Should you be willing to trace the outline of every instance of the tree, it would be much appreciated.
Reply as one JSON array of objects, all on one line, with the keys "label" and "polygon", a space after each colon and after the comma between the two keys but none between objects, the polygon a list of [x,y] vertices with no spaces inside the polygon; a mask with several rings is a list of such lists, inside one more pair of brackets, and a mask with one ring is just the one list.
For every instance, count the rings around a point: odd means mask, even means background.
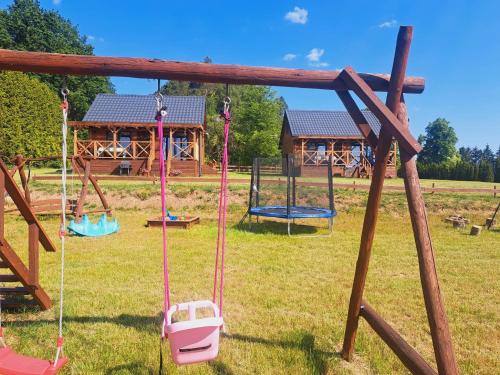
[{"label": "tree", "polygon": [[482,158],[492,164],[496,163],[495,162],[495,156],[492,151],[489,145],[487,144],[483,150],[482,153]]},{"label": "tree", "polygon": [[456,158],[457,154],[455,146],[458,140],[458,139],[454,130],[449,124],[450,124],[445,118],[438,118],[427,126],[425,130],[427,134],[419,136],[419,140],[423,145],[423,149],[419,156],[419,161],[423,163],[440,163],[449,161]]},{"label": "tree", "polygon": [[491,182],[494,181],[494,172],[493,165],[485,159],[481,160],[478,166],[478,180],[481,181]]},{"label": "tree", "polygon": [[470,147],[460,147],[459,150],[459,154],[462,160],[466,162],[472,162],[471,149]]},{"label": "tree", "polygon": [[471,162],[475,163],[475,164],[479,163],[483,156],[483,154],[482,150],[477,147],[475,147],[471,149],[471,154],[470,152],[471,158]]},{"label": "tree", "polygon": [[[86,37],[80,35],[77,28],[55,11],[42,9],[37,0],[14,0],[7,10],[0,12],[0,48],[34,51],[89,55],[93,55],[93,48],[87,41]],[[58,75],[40,74],[33,74],[49,85],[57,94],[65,84],[70,91],[69,99],[72,104],[70,112],[70,119],[81,119],[98,93],[105,92],[113,92],[114,90],[109,78],[101,77],[94,77],[74,76],[62,77]]]},{"label": "tree", "polygon": [[[494,180],[496,182],[500,182],[500,153],[497,152],[497,155],[495,163]],[[500,151],[500,148],[499,149]]]},{"label": "tree", "polygon": [[4,159],[11,159],[17,154],[33,157],[58,154],[60,150],[61,125],[62,117],[59,98],[47,85],[36,78],[17,72],[1,72],[0,77],[0,119],[0,153]]}]

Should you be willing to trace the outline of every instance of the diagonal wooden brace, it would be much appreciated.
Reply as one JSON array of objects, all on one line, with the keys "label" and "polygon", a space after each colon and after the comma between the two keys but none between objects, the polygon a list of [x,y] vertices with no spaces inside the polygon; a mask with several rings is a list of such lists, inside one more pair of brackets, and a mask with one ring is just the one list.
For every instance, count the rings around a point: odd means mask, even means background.
[{"label": "diagonal wooden brace", "polygon": [[378,141],[378,137],[370,126],[368,122],[365,117],[348,91],[340,91],[336,91],[336,92],[342,102],[356,125],[363,136],[367,141],[372,148],[375,149],[377,145]]},{"label": "diagonal wooden brace", "polygon": [[399,145],[408,155],[413,156],[421,151],[422,147],[414,137],[413,137],[408,129],[404,127],[398,119],[378,97],[374,92],[351,67],[346,67],[340,74],[341,79],[345,82],[347,87],[355,92],[368,108],[379,120],[384,128],[388,129],[391,135],[398,141]]}]

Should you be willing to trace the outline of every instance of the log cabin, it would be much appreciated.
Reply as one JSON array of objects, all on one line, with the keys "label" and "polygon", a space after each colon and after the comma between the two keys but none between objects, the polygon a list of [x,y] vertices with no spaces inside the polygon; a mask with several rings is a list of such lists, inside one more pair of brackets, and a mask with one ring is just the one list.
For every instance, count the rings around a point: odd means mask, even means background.
[{"label": "log cabin", "polygon": [[[156,101],[154,95],[134,95],[98,94],[94,100],[82,121],[70,121],[69,126],[73,128],[73,147],[74,155],[80,155],[91,162],[92,172],[98,174],[159,175],[160,141],[157,136],[155,119],[156,109]],[[215,169],[205,165],[205,143],[206,129],[205,96],[164,96],[164,103],[167,107],[168,113],[164,123],[163,156],[167,161],[167,168],[170,175],[195,176],[216,173]]]},{"label": "log cabin", "polygon": [[[300,175],[307,176],[322,175],[320,168],[326,168],[328,159],[331,155],[334,175],[346,177],[370,177],[372,173],[374,164],[374,151],[363,136],[347,111],[288,110],[287,110],[284,115],[280,139],[280,148],[283,155],[292,155],[299,160]],[[396,157],[397,143],[393,141],[387,167],[386,177],[396,177],[397,173]],[[378,136],[381,126],[378,119],[368,110],[362,112],[374,133]]]}]

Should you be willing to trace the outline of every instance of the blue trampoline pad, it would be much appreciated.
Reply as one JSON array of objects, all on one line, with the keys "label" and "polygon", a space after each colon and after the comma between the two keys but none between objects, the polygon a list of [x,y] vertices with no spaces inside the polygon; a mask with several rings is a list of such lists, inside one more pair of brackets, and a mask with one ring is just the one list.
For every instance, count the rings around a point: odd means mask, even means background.
[{"label": "blue trampoline pad", "polygon": [[287,213],[287,206],[261,206],[259,207],[254,207],[249,210],[249,214],[257,216],[271,217],[288,219],[301,218],[332,218],[336,216],[336,210],[333,210],[315,207],[292,206],[289,210],[289,213]]}]

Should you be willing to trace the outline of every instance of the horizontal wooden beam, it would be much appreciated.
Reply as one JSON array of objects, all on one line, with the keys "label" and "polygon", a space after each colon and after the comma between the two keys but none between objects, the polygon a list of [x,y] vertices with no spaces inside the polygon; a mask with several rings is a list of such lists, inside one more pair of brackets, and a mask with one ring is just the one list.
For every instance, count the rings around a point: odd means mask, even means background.
[{"label": "horizontal wooden beam", "polygon": [[422,147],[412,135],[407,127],[403,125],[391,111],[378,97],[364,81],[351,67],[346,67],[341,73],[341,77],[349,88],[355,92],[357,96],[361,99],[371,112],[378,118],[381,123],[398,142],[400,147],[406,151],[411,157],[421,151]]},{"label": "horizontal wooden beam", "polygon": [[421,356],[379,315],[376,312],[373,308],[363,301],[360,311],[360,316],[362,316],[380,337],[391,349],[408,369],[413,374],[437,375],[437,374]]},{"label": "horizontal wooden beam", "polygon": [[[79,128],[86,128],[90,127],[103,128],[156,128],[156,123],[140,123],[118,122],[107,122],[85,121],[69,121],[68,124],[70,127]],[[192,128],[201,129],[203,128],[203,124],[191,124],[169,123],[165,123],[163,128],[168,128],[170,127],[183,129],[184,128],[188,129]]]},{"label": "horizontal wooden beam", "polygon": [[[323,89],[345,90],[346,86],[339,77],[340,71],[320,71],[296,69],[274,68],[172,61],[154,59],[119,57],[107,57],[19,51],[0,49],[0,70],[10,70],[28,72],[67,75],[82,75],[115,76],[201,82],[262,85]],[[359,74],[373,91],[388,91],[390,76],[385,74]],[[425,86],[425,80],[421,77],[406,77],[402,92],[409,93],[422,93]]]}]

